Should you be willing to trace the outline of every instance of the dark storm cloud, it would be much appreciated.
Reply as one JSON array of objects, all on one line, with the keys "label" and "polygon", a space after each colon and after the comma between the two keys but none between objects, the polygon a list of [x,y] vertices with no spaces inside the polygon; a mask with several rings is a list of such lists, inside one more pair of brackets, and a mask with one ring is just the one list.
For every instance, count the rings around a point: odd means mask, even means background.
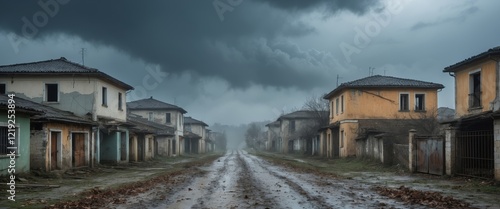
[{"label": "dark storm cloud", "polygon": [[[277,10],[260,3],[245,1],[233,5],[225,1],[151,1],[143,2],[127,0],[123,1],[71,0],[42,0],[38,1],[14,1],[2,2],[0,9],[0,30],[13,32],[20,37],[35,39],[47,38],[60,33],[77,36],[92,43],[114,47],[146,62],[160,64],[163,69],[174,75],[189,72],[198,77],[217,77],[226,80],[231,87],[246,87],[252,84],[258,84],[266,86],[311,88],[327,81],[324,70],[330,68],[331,58],[322,52],[306,51],[293,44],[273,41],[283,37],[300,37],[311,33],[315,30],[285,11]],[[362,13],[373,4],[371,0],[355,1],[265,1],[276,7],[301,9],[317,7],[323,5],[332,11],[347,10],[357,13]],[[214,2],[223,2],[227,7],[221,15],[214,6]]]},{"label": "dark storm cloud", "polygon": [[362,14],[366,12],[373,7],[379,4],[379,0],[354,0],[356,1],[348,0],[258,0],[264,2],[265,2],[275,7],[280,8],[286,10],[292,10],[297,11],[313,9],[321,8],[331,13],[335,13],[339,11],[347,10],[356,14]]},{"label": "dark storm cloud", "polygon": [[431,27],[443,24],[452,22],[456,22],[460,23],[465,21],[469,16],[475,14],[479,9],[479,8],[475,6],[471,6],[461,11],[456,15],[449,17],[433,21],[424,22],[422,21],[418,22],[411,27],[411,31],[412,29],[413,31],[429,27]]}]

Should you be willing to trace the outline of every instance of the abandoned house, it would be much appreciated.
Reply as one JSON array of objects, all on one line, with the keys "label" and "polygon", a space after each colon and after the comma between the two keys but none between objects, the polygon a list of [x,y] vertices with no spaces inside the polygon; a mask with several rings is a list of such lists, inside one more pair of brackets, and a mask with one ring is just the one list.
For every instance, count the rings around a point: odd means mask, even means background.
[{"label": "abandoned house", "polygon": [[174,138],[169,146],[172,149],[167,151],[168,155],[171,156],[182,155],[184,152],[184,147],[182,146],[184,143],[184,139],[183,135],[184,131],[184,114],[188,112],[180,107],[164,102],[158,100],[151,97],[150,98],[127,102],[127,106],[130,113],[143,117],[150,121],[168,126],[174,128]]},{"label": "abandoned house", "polygon": [[184,117],[184,123],[185,133],[188,133],[188,136],[186,136],[185,147],[186,153],[199,153],[197,154],[205,153],[205,140],[207,136],[206,127],[208,127],[208,125],[202,121],[194,119],[195,118],[189,117]]},{"label": "abandoned house", "polygon": [[444,68],[443,72],[448,73],[455,79],[455,100],[456,116],[454,120],[443,122],[451,127],[446,136],[446,148],[447,164],[446,173],[450,175],[453,174],[500,180],[500,87],[500,47],[496,47]]},{"label": "abandoned house", "polygon": [[286,153],[300,152],[304,153],[306,152],[308,153],[313,152],[314,147],[313,144],[317,144],[317,131],[318,115],[316,111],[303,110],[299,110],[291,113],[280,116],[276,121],[280,123],[279,130],[279,137],[276,139],[281,139],[280,148],[281,146],[281,152]]},{"label": "abandoned house", "polygon": [[89,135],[91,141],[95,141],[93,149],[95,153],[92,160],[96,163],[115,163],[128,162],[128,130],[126,126],[126,92],[133,89],[133,87],[96,69],[68,61],[64,58],[51,60],[0,66],[0,83],[5,92],[15,92],[16,96],[62,110],[69,111],[78,116],[89,118],[98,124]]},{"label": "abandoned house", "polygon": [[[430,122],[435,121],[438,101],[437,92],[445,86],[440,84],[409,79],[387,76],[375,75],[341,84],[323,97],[329,101],[330,113],[330,125],[322,130],[320,134],[320,154],[327,157],[344,157],[360,155],[366,153],[372,153],[372,149],[379,148],[372,146],[366,146],[374,136],[391,135],[390,139],[397,143],[408,143],[408,131],[411,126],[422,131],[433,132],[435,127]],[[403,136],[398,138],[393,136]]]}]

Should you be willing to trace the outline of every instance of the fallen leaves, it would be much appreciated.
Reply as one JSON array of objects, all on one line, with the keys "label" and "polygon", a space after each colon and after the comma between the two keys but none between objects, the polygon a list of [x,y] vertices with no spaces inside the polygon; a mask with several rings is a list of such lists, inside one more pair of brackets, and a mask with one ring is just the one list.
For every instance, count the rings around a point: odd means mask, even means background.
[{"label": "fallen leaves", "polygon": [[415,190],[404,186],[401,186],[398,188],[381,187],[379,186],[374,188],[379,194],[395,199],[397,199],[409,204],[418,204],[434,208],[446,208],[463,209],[467,209],[472,208],[469,203],[454,198],[449,196],[444,196],[438,192],[426,191]]}]

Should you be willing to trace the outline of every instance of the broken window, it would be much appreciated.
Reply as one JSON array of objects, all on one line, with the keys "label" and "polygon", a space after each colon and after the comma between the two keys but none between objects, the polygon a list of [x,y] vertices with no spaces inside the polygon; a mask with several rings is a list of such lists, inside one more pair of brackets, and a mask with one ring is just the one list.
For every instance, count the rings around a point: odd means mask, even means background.
[{"label": "broken window", "polygon": [[469,75],[471,76],[470,77],[470,83],[469,104],[469,108],[476,108],[481,107],[481,75],[480,71]]},{"label": "broken window", "polygon": [[58,84],[45,84],[46,96],[46,101],[49,102],[58,102]]},{"label": "broken window", "polygon": [[106,87],[102,87],[102,106],[106,106],[107,108],[107,89]]},{"label": "broken window", "polygon": [[401,93],[400,96],[400,111],[409,111],[409,94],[407,93]]},{"label": "broken window", "polygon": [[118,110],[123,110],[122,107],[122,93],[118,93]]},{"label": "broken window", "polygon": [[425,111],[425,94],[415,94],[415,111]]},{"label": "broken window", "polygon": [[166,123],[171,123],[171,113],[166,113]]},{"label": "broken window", "polygon": [[0,84],[0,94],[6,94],[6,84]]}]

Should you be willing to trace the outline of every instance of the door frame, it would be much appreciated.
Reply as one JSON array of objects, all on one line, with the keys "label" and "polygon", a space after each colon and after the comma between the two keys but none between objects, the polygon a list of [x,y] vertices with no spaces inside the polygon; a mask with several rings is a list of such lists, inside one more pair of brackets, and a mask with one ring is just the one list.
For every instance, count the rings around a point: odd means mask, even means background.
[{"label": "door frame", "polygon": [[62,169],[62,163],[63,159],[62,154],[62,130],[60,129],[49,129],[49,134],[48,139],[49,143],[48,150],[49,155],[48,164],[48,170],[51,171],[52,169],[52,159],[51,155],[52,151],[52,134],[54,133],[58,133],[58,137],[56,141],[57,145],[56,144],[57,150],[57,157],[56,155],[57,161],[56,170],[58,170]]},{"label": "door frame", "polygon": [[90,162],[90,149],[89,131],[69,131],[69,145],[71,152],[70,150],[71,167],[74,167],[73,156],[74,151],[73,148],[73,135],[74,133],[79,134],[84,134],[84,145],[85,159],[85,166],[89,166]]}]

